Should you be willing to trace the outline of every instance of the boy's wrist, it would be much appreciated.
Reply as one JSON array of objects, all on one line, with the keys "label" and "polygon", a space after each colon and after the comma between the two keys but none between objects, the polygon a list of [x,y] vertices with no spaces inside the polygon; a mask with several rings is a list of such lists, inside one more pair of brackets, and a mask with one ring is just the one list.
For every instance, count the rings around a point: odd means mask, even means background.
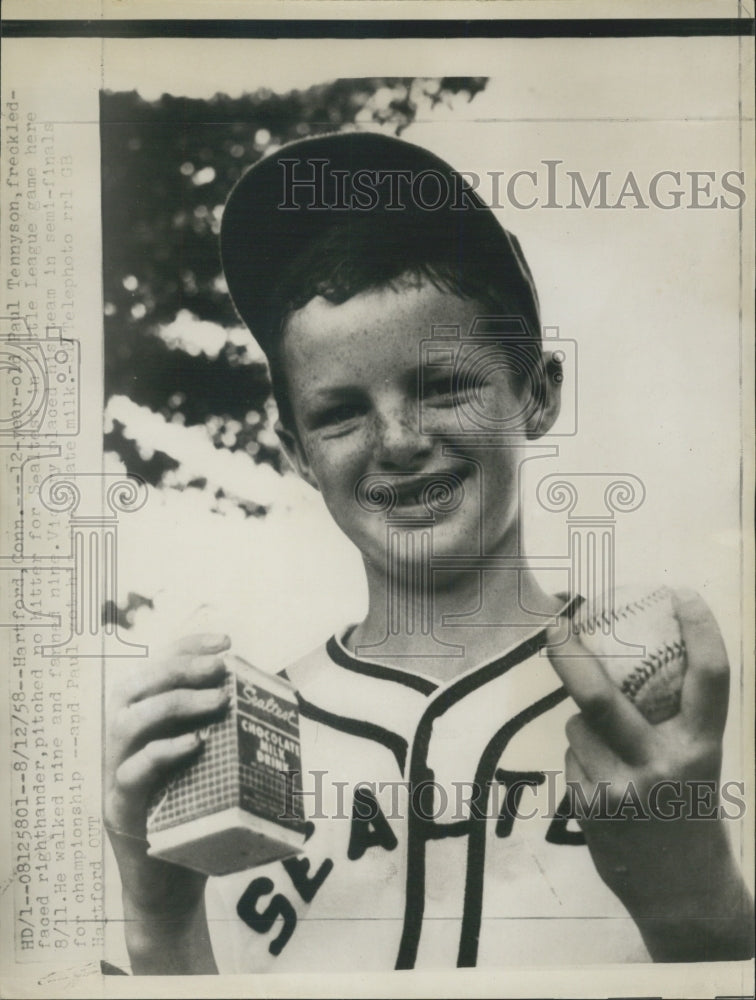
[{"label": "boy's wrist", "polygon": [[170,918],[172,914],[188,913],[203,899],[206,877],[200,873],[151,857],[147,852],[148,844],[146,839],[108,829],[108,833],[120,873],[123,890],[124,906],[128,905],[137,913],[153,916],[160,914]]},{"label": "boy's wrist", "polygon": [[744,960],[753,956],[754,915],[753,902],[737,866],[721,821],[696,823],[691,830],[691,821],[680,820],[687,825],[677,851],[671,852],[666,866],[667,878],[661,877],[656,871],[654,895],[644,899],[637,898],[626,904],[642,935],[653,961],[663,962]]},{"label": "boy's wrist", "polygon": [[689,962],[740,961],[752,958],[754,954],[754,921],[753,908],[744,883],[738,878],[738,884],[725,889],[705,894],[702,906],[694,904],[688,909],[681,909],[671,914],[636,918],[636,922],[651,957],[654,962]]},{"label": "boy's wrist", "polygon": [[108,831],[121,876],[126,945],[134,974],[209,974],[217,972],[212,952],[204,904],[206,877],[195,872],[149,857],[146,840],[109,829]]},{"label": "boy's wrist", "polygon": [[134,974],[212,974],[217,973],[210,940],[203,895],[199,896],[195,903],[184,909],[172,908],[156,909],[136,901],[124,890],[123,899],[126,943]]}]

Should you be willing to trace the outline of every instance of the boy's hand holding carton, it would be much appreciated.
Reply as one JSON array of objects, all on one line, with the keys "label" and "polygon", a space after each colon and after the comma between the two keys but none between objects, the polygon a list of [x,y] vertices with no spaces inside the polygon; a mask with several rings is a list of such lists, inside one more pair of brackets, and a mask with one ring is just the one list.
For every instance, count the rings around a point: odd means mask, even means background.
[{"label": "boy's hand holding carton", "polygon": [[203,744],[200,728],[220,719],[227,710],[229,698],[225,688],[226,668],[223,655],[231,643],[227,636],[201,634],[185,637],[140,667],[123,672],[111,690],[108,703],[107,742],[105,761],[105,822],[122,876],[126,938],[135,972],[169,971],[182,972],[216,972],[204,914],[205,875],[149,857],[146,852],[146,818],[149,799],[160,781],[196,755]]}]

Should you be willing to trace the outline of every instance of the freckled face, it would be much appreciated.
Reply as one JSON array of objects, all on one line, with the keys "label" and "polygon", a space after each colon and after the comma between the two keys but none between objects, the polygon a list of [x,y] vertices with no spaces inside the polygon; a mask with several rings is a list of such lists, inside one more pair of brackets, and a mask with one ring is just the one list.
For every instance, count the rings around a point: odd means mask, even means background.
[{"label": "freckled face", "polygon": [[419,398],[422,342],[430,338],[434,324],[458,326],[463,334],[483,308],[425,282],[366,291],[337,306],[318,296],[290,317],[284,335],[283,360],[297,434],[292,446],[301,474],[320,490],[335,521],[369,561],[380,564],[385,555],[385,514],[366,511],[355,499],[355,486],[364,474],[379,473],[397,482],[401,498],[396,510],[412,517],[422,513],[417,487],[429,473],[451,473],[463,481],[464,499],[455,510],[437,516],[433,535],[436,554],[463,554],[478,551],[481,541],[489,554],[514,543],[518,506],[516,474],[525,438],[522,396],[505,364],[489,365],[476,386],[476,406],[515,429],[507,434],[505,447],[471,449],[474,438],[460,436],[459,412],[465,401],[449,370],[423,370],[422,405]]}]

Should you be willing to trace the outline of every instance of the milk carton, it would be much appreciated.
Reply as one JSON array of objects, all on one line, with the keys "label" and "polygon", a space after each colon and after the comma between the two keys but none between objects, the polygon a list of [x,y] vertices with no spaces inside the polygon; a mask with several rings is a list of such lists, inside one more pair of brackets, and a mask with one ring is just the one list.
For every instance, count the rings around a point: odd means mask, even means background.
[{"label": "milk carton", "polygon": [[226,718],[205,728],[205,742],[197,757],[184,767],[154,796],[147,813],[149,855],[211,875],[224,875],[297,854],[304,843],[305,822],[302,805],[298,707],[292,686],[282,679],[260,671],[237,656],[226,653],[230,704]]}]

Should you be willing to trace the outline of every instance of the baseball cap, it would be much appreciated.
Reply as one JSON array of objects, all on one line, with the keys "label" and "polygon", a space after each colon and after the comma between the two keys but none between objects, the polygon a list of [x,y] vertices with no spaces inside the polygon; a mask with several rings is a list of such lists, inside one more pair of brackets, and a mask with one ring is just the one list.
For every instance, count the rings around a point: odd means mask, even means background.
[{"label": "baseball cap", "polygon": [[510,311],[521,316],[531,336],[540,340],[539,304],[533,278],[516,237],[507,231],[462,174],[425,148],[382,133],[353,131],[321,135],[294,141],[261,158],[244,173],[230,193],[223,212],[220,238],[222,266],[235,308],[267,354],[278,331],[275,322],[276,291],[284,271],[335,226],[348,245],[350,232],[370,220],[384,233],[389,231],[398,255],[411,243],[427,247],[428,260],[441,259],[496,275],[497,287],[506,288]]}]

